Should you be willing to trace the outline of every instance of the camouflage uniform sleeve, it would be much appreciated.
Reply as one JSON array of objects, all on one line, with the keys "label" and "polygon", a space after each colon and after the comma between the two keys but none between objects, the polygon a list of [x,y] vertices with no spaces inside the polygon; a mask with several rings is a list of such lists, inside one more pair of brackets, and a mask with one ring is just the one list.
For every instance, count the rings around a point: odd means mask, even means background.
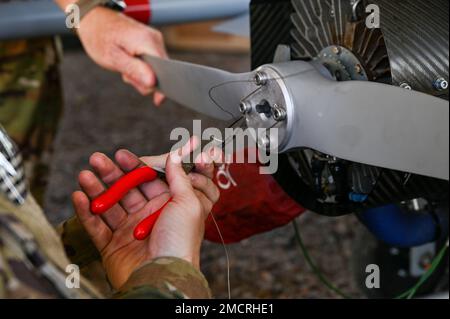
[{"label": "camouflage uniform sleeve", "polygon": [[82,268],[97,260],[100,260],[100,255],[84,228],[81,224],[76,216],[74,216],[61,224],[57,229],[63,243],[65,251],[71,262],[78,265]]},{"label": "camouflage uniform sleeve", "polygon": [[125,299],[133,299],[138,298],[142,299],[153,298],[178,298],[185,299],[189,298],[198,299],[212,298],[208,283],[202,273],[191,264],[185,260],[173,257],[162,257],[153,260],[137,269],[131,276],[115,297]]}]

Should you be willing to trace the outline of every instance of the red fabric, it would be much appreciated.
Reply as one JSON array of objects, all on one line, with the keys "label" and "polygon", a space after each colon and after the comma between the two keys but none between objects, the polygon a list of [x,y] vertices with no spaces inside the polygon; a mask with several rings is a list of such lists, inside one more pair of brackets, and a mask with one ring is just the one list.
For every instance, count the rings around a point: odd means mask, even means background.
[{"label": "red fabric", "polygon": [[[299,205],[284,192],[271,175],[261,175],[259,172],[260,164],[231,164],[229,165],[224,165],[217,170],[215,179],[221,189],[221,197],[218,203],[214,207],[212,212],[214,215],[226,243],[231,243],[238,242],[253,235],[269,231],[275,228],[280,227],[288,223],[305,211],[305,209]],[[205,238],[214,242],[221,242],[221,240],[211,216],[208,217],[206,224]]]},{"label": "red fabric", "polygon": [[151,18],[151,13],[150,0],[125,0],[126,6],[127,4],[125,11],[124,9],[124,14],[132,18],[145,24],[150,24]]}]

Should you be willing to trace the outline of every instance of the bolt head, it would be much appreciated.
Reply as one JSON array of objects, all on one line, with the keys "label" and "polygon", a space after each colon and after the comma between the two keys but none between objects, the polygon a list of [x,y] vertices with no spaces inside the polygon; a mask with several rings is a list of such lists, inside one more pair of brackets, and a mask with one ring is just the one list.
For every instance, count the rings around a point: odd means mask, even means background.
[{"label": "bolt head", "polygon": [[401,88],[409,90],[412,90],[412,87],[407,83],[402,83],[400,86]]},{"label": "bolt head", "polygon": [[282,108],[276,105],[275,104],[272,111],[273,113],[273,118],[277,121],[282,121],[286,119],[286,111]]},{"label": "bolt head", "polygon": [[241,114],[246,114],[250,112],[251,110],[251,106],[248,102],[244,101],[241,101],[239,107],[239,111],[240,109]]},{"label": "bolt head", "polygon": [[259,86],[263,86],[263,85],[267,84],[268,78],[267,74],[264,72],[259,71],[259,72],[256,73],[254,78],[255,84]]},{"label": "bolt head", "polygon": [[436,79],[433,85],[435,88],[436,89],[440,91],[447,90],[448,88],[448,81],[443,78],[440,78]]}]

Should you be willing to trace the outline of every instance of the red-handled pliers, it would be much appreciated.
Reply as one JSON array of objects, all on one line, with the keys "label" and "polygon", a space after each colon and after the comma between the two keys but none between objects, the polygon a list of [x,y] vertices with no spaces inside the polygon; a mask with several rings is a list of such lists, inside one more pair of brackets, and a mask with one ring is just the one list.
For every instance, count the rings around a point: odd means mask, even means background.
[{"label": "red-handled pliers", "polygon": [[[142,166],[132,171],[118,179],[110,188],[93,200],[92,200],[90,208],[92,213],[98,215],[105,213],[107,211],[120,201],[129,191],[144,183],[150,182],[160,177],[164,178],[165,174],[148,166]],[[138,240],[143,240],[149,236],[157,220],[164,209],[172,199],[171,197],[161,208],[140,222],[134,229],[134,237]]]}]

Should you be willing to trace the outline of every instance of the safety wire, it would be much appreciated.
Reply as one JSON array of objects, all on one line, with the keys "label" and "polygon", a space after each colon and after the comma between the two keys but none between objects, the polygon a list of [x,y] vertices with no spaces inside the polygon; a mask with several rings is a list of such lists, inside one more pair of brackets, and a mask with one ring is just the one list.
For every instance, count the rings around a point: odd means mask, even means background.
[{"label": "safety wire", "polygon": [[[227,280],[227,287],[228,299],[231,299],[231,290],[230,269],[230,262],[228,250],[223,236],[219,226],[213,212],[210,212],[213,222],[219,235],[219,237],[223,246],[224,251],[226,259],[226,263],[227,273],[226,272]],[[245,120],[241,125],[238,126],[239,122],[240,122],[245,118],[241,117],[240,117],[228,126],[228,128],[233,128],[237,126],[240,127],[245,124]],[[222,143],[222,148],[224,149],[226,144],[231,141],[223,140]],[[232,140],[234,141],[235,136],[233,134]]]},{"label": "safety wire", "polygon": [[[230,84],[243,83],[253,83],[254,81],[253,79],[250,79],[246,80],[236,80],[223,82],[213,86],[209,88],[208,95],[209,99],[215,104],[215,106],[225,113],[229,114],[231,119],[235,120],[236,118],[231,112],[227,110],[215,99],[213,95],[213,91],[222,87]],[[294,77],[302,73],[304,73],[304,71],[299,71],[285,76],[277,77],[272,77],[267,79],[268,82],[273,81],[281,80],[289,78]],[[258,87],[252,91],[246,96],[241,99],[241,100],[245,100],[246,99],[261,89],[261,87]]]},{"label": "safety wire", "polygon": [[[308,264],[314,273],[322,283],[332,291],[342,297],[346,299],[351,299],[352,297],[348,295],[343,292],[338,288],[331,283],[324,275],[322,271],[320,270],[312,259],[304,243],[302,238],[296,221],[294,220],[292,223],[294,230],[296,240]],[[445,246],[440,250],[438,254],[434,259],[430,267],[425,274],[422,275],[422,276],[415,285],[403,293],[393,299],[411,299],[414,297],[418,290],[428,279],[434,272],[441,262],[444,257],[449,246],[448,240]]]}]

